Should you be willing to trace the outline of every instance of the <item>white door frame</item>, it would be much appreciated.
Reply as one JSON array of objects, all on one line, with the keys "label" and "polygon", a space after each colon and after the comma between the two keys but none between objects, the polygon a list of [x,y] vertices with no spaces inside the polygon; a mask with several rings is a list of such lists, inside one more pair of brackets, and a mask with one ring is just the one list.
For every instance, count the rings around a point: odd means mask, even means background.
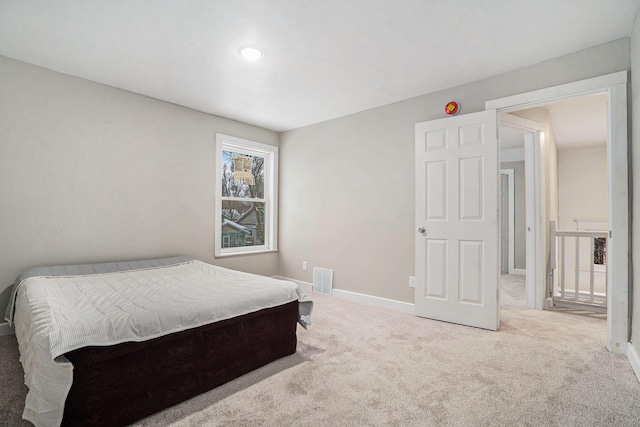
[{"label": "white door frame", "polygon": [[627,89],[627,70],[615,73],[526,93],[488,101],[484,104],[486,110],[495,109],[499,113],[531,108],[570,98],[599,93],[607,94],[608,134],[609,206],[609,228],[610,238],[607,258],[610,262],[608,270],[607,347],[612,352],[625,354],[630,331],[629,324],[629,216],[630,212],[628,178]]},{"label": "white door frame", "polygon": [[545,193],[542,181],[544,165],[541,161],[541,152],[544,139],[544,126],[536,122],[509,114],[504,113],[500,115],[500,125],[519,129],[527,132],[524,137],[525,181],[526,189],[525,193],[526,253],[526,291],[527,307],[535,309],[547,308],[548,304],[544,276],[544,266],[541,261],[544,257],[544,248],[546,243],[543,237],[542,213],[545,206]]},{"label": "white door frame", "polygon": [[515,266],[515,225],[515,209],[514,200],[515,196],[514,181],[514,169],[501,169],[500,174],[507,175],[508,183],[508,195],[509,199],[508,204],[508,252],[508,264],[507,268],[508,274],[514,274]]}]

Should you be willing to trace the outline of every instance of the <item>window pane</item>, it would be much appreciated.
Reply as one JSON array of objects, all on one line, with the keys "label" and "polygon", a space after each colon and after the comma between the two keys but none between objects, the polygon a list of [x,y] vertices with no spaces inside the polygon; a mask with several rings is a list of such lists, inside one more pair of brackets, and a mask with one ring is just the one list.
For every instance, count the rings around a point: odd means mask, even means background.
[{"label": "window pane", "polygon": [[252,198],[264,198],[264,169],[265,157],[253,156],[234,152],[222,151],[222,197],[229,197]]},{"label": "window pane", "polygon": [[244,202],[225,200],[222,203],[222,238],[223,248],[232,247],[250,246],[263,245],[265,240],[264,228],[265,212],[265,203],[259,202]]}]

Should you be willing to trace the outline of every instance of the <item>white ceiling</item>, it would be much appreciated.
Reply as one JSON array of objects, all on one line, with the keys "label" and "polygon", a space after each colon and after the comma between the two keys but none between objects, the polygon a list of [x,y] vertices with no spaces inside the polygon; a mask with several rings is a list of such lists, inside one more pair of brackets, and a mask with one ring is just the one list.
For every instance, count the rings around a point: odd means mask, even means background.
[{"label": "white ceiling", "polygon": [[524,148],[524,136],[526,132],[523,130],[506,126],[500,126],[499,136],[500,140],[499,139],[500,150],[505,150],[519,148]]},{"label": "white ceiling", "polygon": [[[562,150],[578,148],[599,147],[606,146],[608,137],[607,114],[607,96],[603,93],[556,102],[539,108],[548,111],[556,143],[557,149]],[[500,132],[500,150],[524,147],[524,135],[526,131],[501,125]]]},{"label": "white ceiling", "polygon": [[607,99],[605,94],[599,94],[551,104],[545,107],[549,112],[558,150],[585,147],[606,146],[608,137],[607,118]]},{"label": "white ceiling", "polygon": [[[424,0],[420,1],[368,0],[200,0],[184,1],[162,0],[0,0],[0,54],[66,73],[199,110],[280,131],[311,124],[487,77],[624,37],[629,36],[640,0],[482,0]],[[261,46],[267,55],[259,62],[249,63],[239,56],[238,47],[250,44]]]}]

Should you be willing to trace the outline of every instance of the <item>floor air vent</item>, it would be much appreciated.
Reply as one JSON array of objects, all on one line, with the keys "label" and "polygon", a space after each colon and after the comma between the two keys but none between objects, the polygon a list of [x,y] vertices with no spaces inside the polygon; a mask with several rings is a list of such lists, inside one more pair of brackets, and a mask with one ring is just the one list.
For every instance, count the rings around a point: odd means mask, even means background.
[{"label": "floor air vent", "polygon": [[332,291],[333,271],[328,269],[318,268],[313,268],[313,292],[331,295]]}]

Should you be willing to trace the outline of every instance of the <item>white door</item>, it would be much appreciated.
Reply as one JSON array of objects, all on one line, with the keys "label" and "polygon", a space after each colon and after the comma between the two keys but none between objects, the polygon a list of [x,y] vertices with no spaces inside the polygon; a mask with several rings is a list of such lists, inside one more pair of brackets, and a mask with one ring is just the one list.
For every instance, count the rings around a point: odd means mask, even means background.
[{"label": "white door", "polygon": [[460,324],[495,330],[499,327],[498,282],[499,278],[498,239],[498,191],[499,179],[496,110],[482,112],[416,124],[416,276],[415,307],[416,315]]}]

